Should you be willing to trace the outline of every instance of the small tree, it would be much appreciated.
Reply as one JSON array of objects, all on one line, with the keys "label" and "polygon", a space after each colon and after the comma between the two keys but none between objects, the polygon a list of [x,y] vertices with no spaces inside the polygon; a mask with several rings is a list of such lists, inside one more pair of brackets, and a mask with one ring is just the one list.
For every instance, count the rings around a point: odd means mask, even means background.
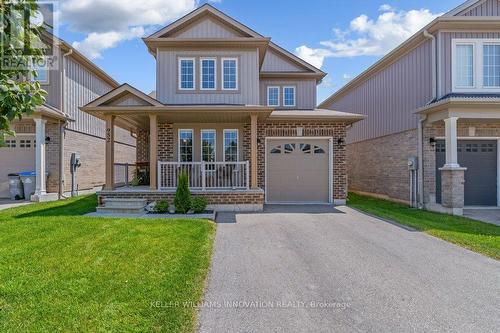
[{"label": "small tree", "polygon": [[[35,63],[42,59],[43,51],[34,47],[41,44],[40,29],[33,25],[25,24],[28,18],[35,17],[38,6],[35,0],[19,0],[15,2],[0,1],[0,29],[1,35],[0,42],[1,58],[10,59],[10,63],[24,63],[28,62]],[[10,129],[10,123],[16,119],[21,119],[23,115],[29,115],[33,113],[36,107],[44,104],[46,92],[41,88],[40,83],[29,79],[33,77],[37,77],[37,73],[32,66],[28,67],[8,68],[0,66],[0,146],[4,146],[5,135],[12,135],[16,134]],[[19,50],[19,45],[23,45],[23,50]],[[24,13],[23,17],[20,13]]]},{"label": "small tree", "polygon": [[174,202],[176,212],[186,214],[191,208],[191,194],[189,188],[189,179],[187,173],[183,171],[179,174],[178,179],[178,183],[175,195]]}]

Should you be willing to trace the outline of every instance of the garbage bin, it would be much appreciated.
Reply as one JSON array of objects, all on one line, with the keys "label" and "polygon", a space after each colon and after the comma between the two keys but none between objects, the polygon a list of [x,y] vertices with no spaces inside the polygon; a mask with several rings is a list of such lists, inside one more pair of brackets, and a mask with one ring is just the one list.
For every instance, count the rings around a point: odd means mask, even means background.
[{"label": "garbage bin", "polygon": [[24,172],[20,172],[19,175],[22,182],[24,191],[24,195],[27,200],[30,200],[31,196],[35,193],[36,185],[36,172],[34,171],[26,171]]},{"label": "garbage bin", "polygon": [[24,198],[23,184],[22,183],[20,179],[19,174],[13,173],[12,174],[8,174],[9,183],[9,187],[10,199],[13,200],[20,200]]}]

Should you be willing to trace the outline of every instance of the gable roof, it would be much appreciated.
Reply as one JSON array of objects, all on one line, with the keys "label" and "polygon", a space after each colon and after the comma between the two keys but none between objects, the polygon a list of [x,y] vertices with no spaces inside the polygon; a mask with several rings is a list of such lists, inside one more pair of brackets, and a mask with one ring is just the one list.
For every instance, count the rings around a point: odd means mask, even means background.
[{"label": "gable roof", "polygon": [[84,107],[92,107],[105,106],[128,95],[133,96],[135,100],[138,100],[144,102],[146,106],[164,106],[160,102],[137,89],[126,83],[125,83],[107,93],[108,94],[103,95],[84,106]]},{"label": "gable roof", "polygon": [[443,15],[444,16],[448,17],[449,16],[455,16],[468,9],[475,6],[479,5],[479,3],[484,2],[486,1],[484,0],[467,0],[467,1],[458,6],[450,11]]},{"label": "gable roof", "polygon": [[277,53],[280,54],[289,60],[301,67],[305,69],[314,73],[316,73],[323,77],[327,74],[316,67],[310,64],[299,57],[290,52],[283,48],[272,42],[269,43],[269,48],[270,48]]},{"label": "gable roof", "polygon": [[217,19],[226,25],[239,32],[245,37],[250,37],[263,38],[263,36],[241,23],[208,4],[204,4],[198,8],[149,36],[145,39],[154,38],[160,38],[173,33],[184,28],[205,15],[209,15]]}]

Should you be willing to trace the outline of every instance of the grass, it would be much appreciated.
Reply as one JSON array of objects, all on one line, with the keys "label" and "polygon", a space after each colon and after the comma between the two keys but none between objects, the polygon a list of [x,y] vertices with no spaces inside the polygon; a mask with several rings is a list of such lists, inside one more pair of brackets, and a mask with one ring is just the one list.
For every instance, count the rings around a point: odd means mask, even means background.
[{"label": "grass", "polygon": [[36,204],[0,211],[0,332],[106,331],[127,332],[193,332],[196,328],[196,309],[193,305],[201,300],[210,261],[215,225],[207,220],[181,220],[100,218],[80,216],[84,213],[94,211],[97,198],[93,195],[64,201]]},{"label": "grass", "polygon": [[384,200],[358,195],[350,192],[348,201],[348,205],[359,210],[405,225],[458,245],[483,254],[498,260],[500,257],[500,227],[495,225],[481,222],[467,218],[414,209],[404,205]]}]

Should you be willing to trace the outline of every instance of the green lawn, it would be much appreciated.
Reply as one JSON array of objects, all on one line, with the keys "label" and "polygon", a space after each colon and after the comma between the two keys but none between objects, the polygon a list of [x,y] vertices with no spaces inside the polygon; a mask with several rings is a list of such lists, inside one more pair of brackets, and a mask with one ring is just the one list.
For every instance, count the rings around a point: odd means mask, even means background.
[{"label": "green lawn", "polygon": [[103,331],[126,332],[190,332],[195,330],[197,310],[192,305],[201,300],[210,260],[215,229],[215,224],[206,220],[120,219],[85,217],[80,214],[93,211],[97,203],[94,195],[58,202],[36,204],[0,211],[0,332],[38,332],[73,331],[92,332]]},{"label": "green lawn", "polygon": [[352,207],[380,217],[385,218],[404,225],[409,226],[437,237],[491,257],[496,259],[500,259],[500,227],[490,224],[480,222],[467,218],[414,209],[404,205],[383,200],[349,193],[348,205]]}]

